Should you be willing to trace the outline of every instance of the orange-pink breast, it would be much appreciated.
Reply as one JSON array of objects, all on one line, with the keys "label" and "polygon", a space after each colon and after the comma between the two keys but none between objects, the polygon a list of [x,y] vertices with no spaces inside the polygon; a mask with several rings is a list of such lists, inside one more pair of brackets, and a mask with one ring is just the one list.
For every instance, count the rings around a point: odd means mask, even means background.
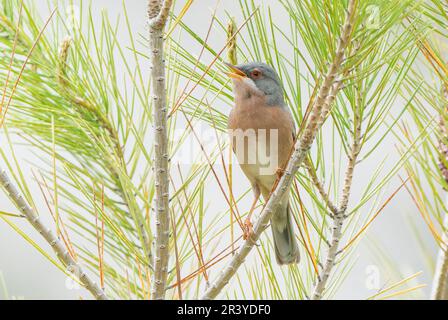
[{"label": "orange-pink breast", "polygon": [[[270,135],[272,130],[276,130],[277,140],[277,147],[272,150],[278,162],[278,167],[284,167],[289,159],[294,143],[293,139],[294,123],[290,113],[282,107],[266,105],[264,97],[257,96],[253,96],[249,99],[241,100],[237,100],[235,106],[232,110],[229,116],[228,129],[232,131],[239,129],[243,131],[252,130],[256,133],[257,141],[259,140],[258,132],[266,132],[266,138],[261,140],[263,144],[266,140],[266,150],[269,154],[272,148],[270,146],[272,141]],[[247,159],[247,154],[242,155],[238,153],[235,147],[235,137],[232,138],[232,146],[240,162],[241,167],[246,175],[253,183],[259,181],[258,168],[245,163],[241,163],[241,159]],[[275,176],[263,178],[262,180],[266,181],[265,186],[267,189],[275,180]],[[251,149],[245,145],[246,152]]]}]

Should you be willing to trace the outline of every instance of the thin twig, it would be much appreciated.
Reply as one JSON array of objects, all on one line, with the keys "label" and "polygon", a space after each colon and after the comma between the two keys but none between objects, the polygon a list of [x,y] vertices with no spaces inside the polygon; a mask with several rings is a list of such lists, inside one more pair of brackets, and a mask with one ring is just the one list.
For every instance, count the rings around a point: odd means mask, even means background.
[{"label": "thin twig", "polygon": [[44,225],[40,218],[36,215],[31,207],[22,195],[17,187],[13,183],[5,170],[0,169],[0,184],[6,191],[13,202],[30,223],[42,236],[52,248],[62,262],[67,266],[67,270],[80,280],[80,281],[91,294],[98,300],[107,300],[107,297],[102,289],[84,272],[82,268],[73,258],[60,240],[55,236],[51,230]]},{"label": "thin twig", "polygon": [[[436,267],[433,280],[431,296],[433,300],[448,300],[448,213],[445,212],[442,228],[442,238],[440,243],[440,247],[437,258]],[[439,129],[441,136],[438,147],[440,155],[439,169],[442,176],[448,182],[448,171],[445,164],[448,157],[448,146],[447,148],[448,132],[446,123],[446,116],[442,113],[440,117],[440,122]],[[446,84],[443,87],[443,96],[447,101],[448,95],[448,90]],[[446,106],[442,109],[445,114],[448,109]]]},{"label": "thin twig", "polygon": [[349,42],[352,31],[357,0],[350,0],[348,6],[346,19],[344,24],[336,53],[322,84],[319,90],[318,97],[314,102],[311,111],[311,115],[303,134],[295,145],[295,149],[287,166],[284,174],[275,186],[273,191],[254,226],[252,236],[245,240],[237,252],[226,267],[211,286],[206,291],[201,299],[214,299],[221,291],[235,274],[258,240],[263,232],[268,226],[271,217],[278,207],[283,196],[288,190],[296,173],[304,161],[313,143],[319,127],[321,113],[330,91],[330,88],[334,85],[336,76],[340,70],[343,60],[345,50]]},{"label": "thin twig", "polygon": [[155,138],[154,149],[155,159],[154,163],[155,179],[155,203],[156,217],[155,221],[156,227],[154,243],[154,267],[153,278],[151,282],[151,298],[157,300],[164,299],[167,278],[169,255],[169,241],[170,227],[169,204],[169,174],[168,135],[166,91],[166,85],[164,55],[164,41],[163,32],[172,4],[172,0],[164,0],[163,2],[154,0],[148,0],[148,17],[150,46],[152,62],[151,75],[152,83],[154,119],[154,134]]},{"label": "thin twig", "polygon": [[314,185],[318,190],[318,191],[325,202],[326,205],[333,215],[337,214],[338,210],[337,206],[333,203],[324,187],[324,184],[321,182],[317,176],[316,171],[313,166],[311,161],[308,157],[305,161],[305,166],[309,175],[310,175],[311,179],[311,180]]}]

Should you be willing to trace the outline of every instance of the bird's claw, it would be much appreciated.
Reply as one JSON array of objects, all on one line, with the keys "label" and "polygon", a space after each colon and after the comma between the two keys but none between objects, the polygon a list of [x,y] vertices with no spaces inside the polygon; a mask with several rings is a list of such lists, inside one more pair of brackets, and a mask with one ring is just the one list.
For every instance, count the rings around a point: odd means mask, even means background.
[{"label": "bird's claw", "polygon": [[243,238],[245,240],[249,239],[252,236],[253,232],[253,225],[250,220],[251,219],[246,219],[244,223],[244,227]]},{"label": "bird's claw", "polygon": [[284,169],[279,167],[278,169],[277,167],[276,174],[279,180],[280,179],[281,179],[285,172],[285,170]]}]

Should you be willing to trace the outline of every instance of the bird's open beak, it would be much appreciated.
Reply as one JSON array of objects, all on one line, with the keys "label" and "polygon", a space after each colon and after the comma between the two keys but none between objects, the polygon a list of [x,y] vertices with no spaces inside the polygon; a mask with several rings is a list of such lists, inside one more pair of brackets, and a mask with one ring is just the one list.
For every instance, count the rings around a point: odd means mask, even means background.
[{"label": "bird's open beak", "polygon": [[234,79],[241,80],[243,80],[248,77],[247,76],[246,74],[236,67],[234,65],[224,62],[226,65],[231,71],[226,73],[228,76]]}]

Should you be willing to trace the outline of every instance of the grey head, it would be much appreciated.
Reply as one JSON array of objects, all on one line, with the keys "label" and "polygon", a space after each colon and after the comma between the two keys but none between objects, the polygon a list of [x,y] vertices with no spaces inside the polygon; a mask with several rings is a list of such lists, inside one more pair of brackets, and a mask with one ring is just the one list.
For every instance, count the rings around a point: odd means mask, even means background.
[{"label": "grey head", "polygon": [[242,64],[235,66],[228,64],[226,65],[232,70],[232,73],[227,74],[234,79],[234,85],[236,89],[241,89],[245,88],[250,97],[250,87],[255,86],[259,93],[264,94],[266,97],[268,105],[279,106],[283,106],[285,105],[283,93],[283,88],[279,76],[273,68],[265,63],[261,62],[249,62],[251,63]]}]

